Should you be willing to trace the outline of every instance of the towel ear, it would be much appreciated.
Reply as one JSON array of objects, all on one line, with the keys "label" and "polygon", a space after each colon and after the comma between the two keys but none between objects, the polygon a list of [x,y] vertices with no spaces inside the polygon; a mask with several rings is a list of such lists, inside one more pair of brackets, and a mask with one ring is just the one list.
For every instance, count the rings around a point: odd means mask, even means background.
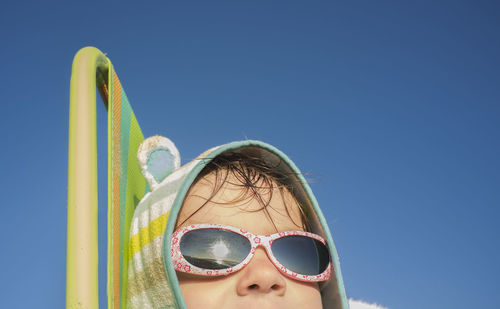
[{"label": "towel ear", "polygon": [[174,171],[180,167],[180,154],[173,142],[168,138],[161,136],[153,136],[144,140],[139,147],[137,157],[142,173],[146,179],[152,191],[158,186],[158,184]]}]

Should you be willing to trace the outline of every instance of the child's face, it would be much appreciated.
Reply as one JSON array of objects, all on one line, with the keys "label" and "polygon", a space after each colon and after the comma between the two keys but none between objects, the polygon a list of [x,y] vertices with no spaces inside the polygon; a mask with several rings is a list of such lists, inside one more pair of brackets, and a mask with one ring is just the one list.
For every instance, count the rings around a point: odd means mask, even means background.
[{"label": "child's face", "polygon": [[[255,308],[264,309],[271,308],[275,309],[284,308],[322,308],[320,292],[316,283],[303,282],[291,279],[283,275],[269,259],[265,250],[259,247],[249,264],[239,271],[228,276],[210,277],[203,277],[177,272],[184,299],[189,309],[214,309],[235,308],[242,309]],[[243,189],[231,183],[239,182],[233,177],[229,176],[219,192],[211,198],[215,178],[213,174],[209,174],[192,186],[179,214],[178,222],[184,222],[179,227],[194,224],[210,223],[227,225],[240,228],[257,235],[271,234],[282,231],[300,230],[301,220],[299,208],[295,200],[287,190],[282,196],[277,188],[273,192],[272,198],[267,208],[269,215],[263,210],[256,198],[240,200]],[[209,198],[211,200],[205,206],[199,209]],[[196,210],[199,210],[190,217]]]}]

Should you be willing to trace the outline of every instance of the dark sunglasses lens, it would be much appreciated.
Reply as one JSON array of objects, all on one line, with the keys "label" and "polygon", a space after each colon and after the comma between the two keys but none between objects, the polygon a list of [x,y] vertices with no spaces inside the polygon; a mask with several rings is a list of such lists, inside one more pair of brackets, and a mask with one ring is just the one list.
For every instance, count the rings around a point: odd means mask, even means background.
[{"label": "dark sunglasses lens", "polygon": [[329,252],[327,247],[319,241],[305,236],[294,235],[292,236],[288,236],[274,240],[271,245],[272,252],[276,258],[283,266],[292,271],[299,274],[312,276],[321,274],[325,271],[329,263]]},{"label": "dark sunglasses lens", "polygon": [[248,239],[236,233],[221,229],[200,229],[187,232],[181,239],[180,246],[181,253],[188,262],[195,266],[206,269],[224,269],[232,267],[242,262],[248,255],[251,249],[251,245]]}]

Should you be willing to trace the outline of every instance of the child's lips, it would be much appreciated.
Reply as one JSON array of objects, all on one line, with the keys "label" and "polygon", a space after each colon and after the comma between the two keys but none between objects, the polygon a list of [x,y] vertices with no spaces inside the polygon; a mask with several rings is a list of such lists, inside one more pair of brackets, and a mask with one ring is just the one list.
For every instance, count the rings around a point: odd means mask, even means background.
[{"label": "child's lips", "polygon": [[291,304],[285,304],[284,300],[273,296],[259,296],[255,297],[251,297],[240,302],[237,306],[231,305],[231,309],[237,308],[235,309],[291,309],[296,308]]}]

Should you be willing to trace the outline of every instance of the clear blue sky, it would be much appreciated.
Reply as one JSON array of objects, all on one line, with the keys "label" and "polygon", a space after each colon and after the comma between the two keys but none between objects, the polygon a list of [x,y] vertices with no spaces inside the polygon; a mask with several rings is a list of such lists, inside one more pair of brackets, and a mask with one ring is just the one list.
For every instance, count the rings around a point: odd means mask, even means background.
[{"label": "clear blue sky", "polygon": [[[72,59],[78,49],[90,45],[100,48],[113,62],[145,135],[165,134],[176,143],[185,162],[211,146],[246,138],[263,140],[280,148],[312,179],[312,186],[330,224],[339,253],[348,297],[379,303],[392,309],[451,308],[500,308],[500,248],[499,244],[500,196],[500,5],[498,1],[372,1],[352,1],[197,1],[181,4],[170,1],[155,1],[131,6],[118,1],[72,4],[67,1],[7,1],[0,10],[1,101],[1,127],[5,142],[0,153],[4,176],[0,182],[3,197],[2,212],[0,295],[3,308],[63,308],[65,300],[65,264],[69,82]],[[99,103],[100,201],[105,202],[106,111]],[[101,229],[101,271],[104,279],[105,229]],[[101,285],[101,308],[105,308],[105,284]],[[103,219],[106,213],[104,203],[99,214]]]}]

